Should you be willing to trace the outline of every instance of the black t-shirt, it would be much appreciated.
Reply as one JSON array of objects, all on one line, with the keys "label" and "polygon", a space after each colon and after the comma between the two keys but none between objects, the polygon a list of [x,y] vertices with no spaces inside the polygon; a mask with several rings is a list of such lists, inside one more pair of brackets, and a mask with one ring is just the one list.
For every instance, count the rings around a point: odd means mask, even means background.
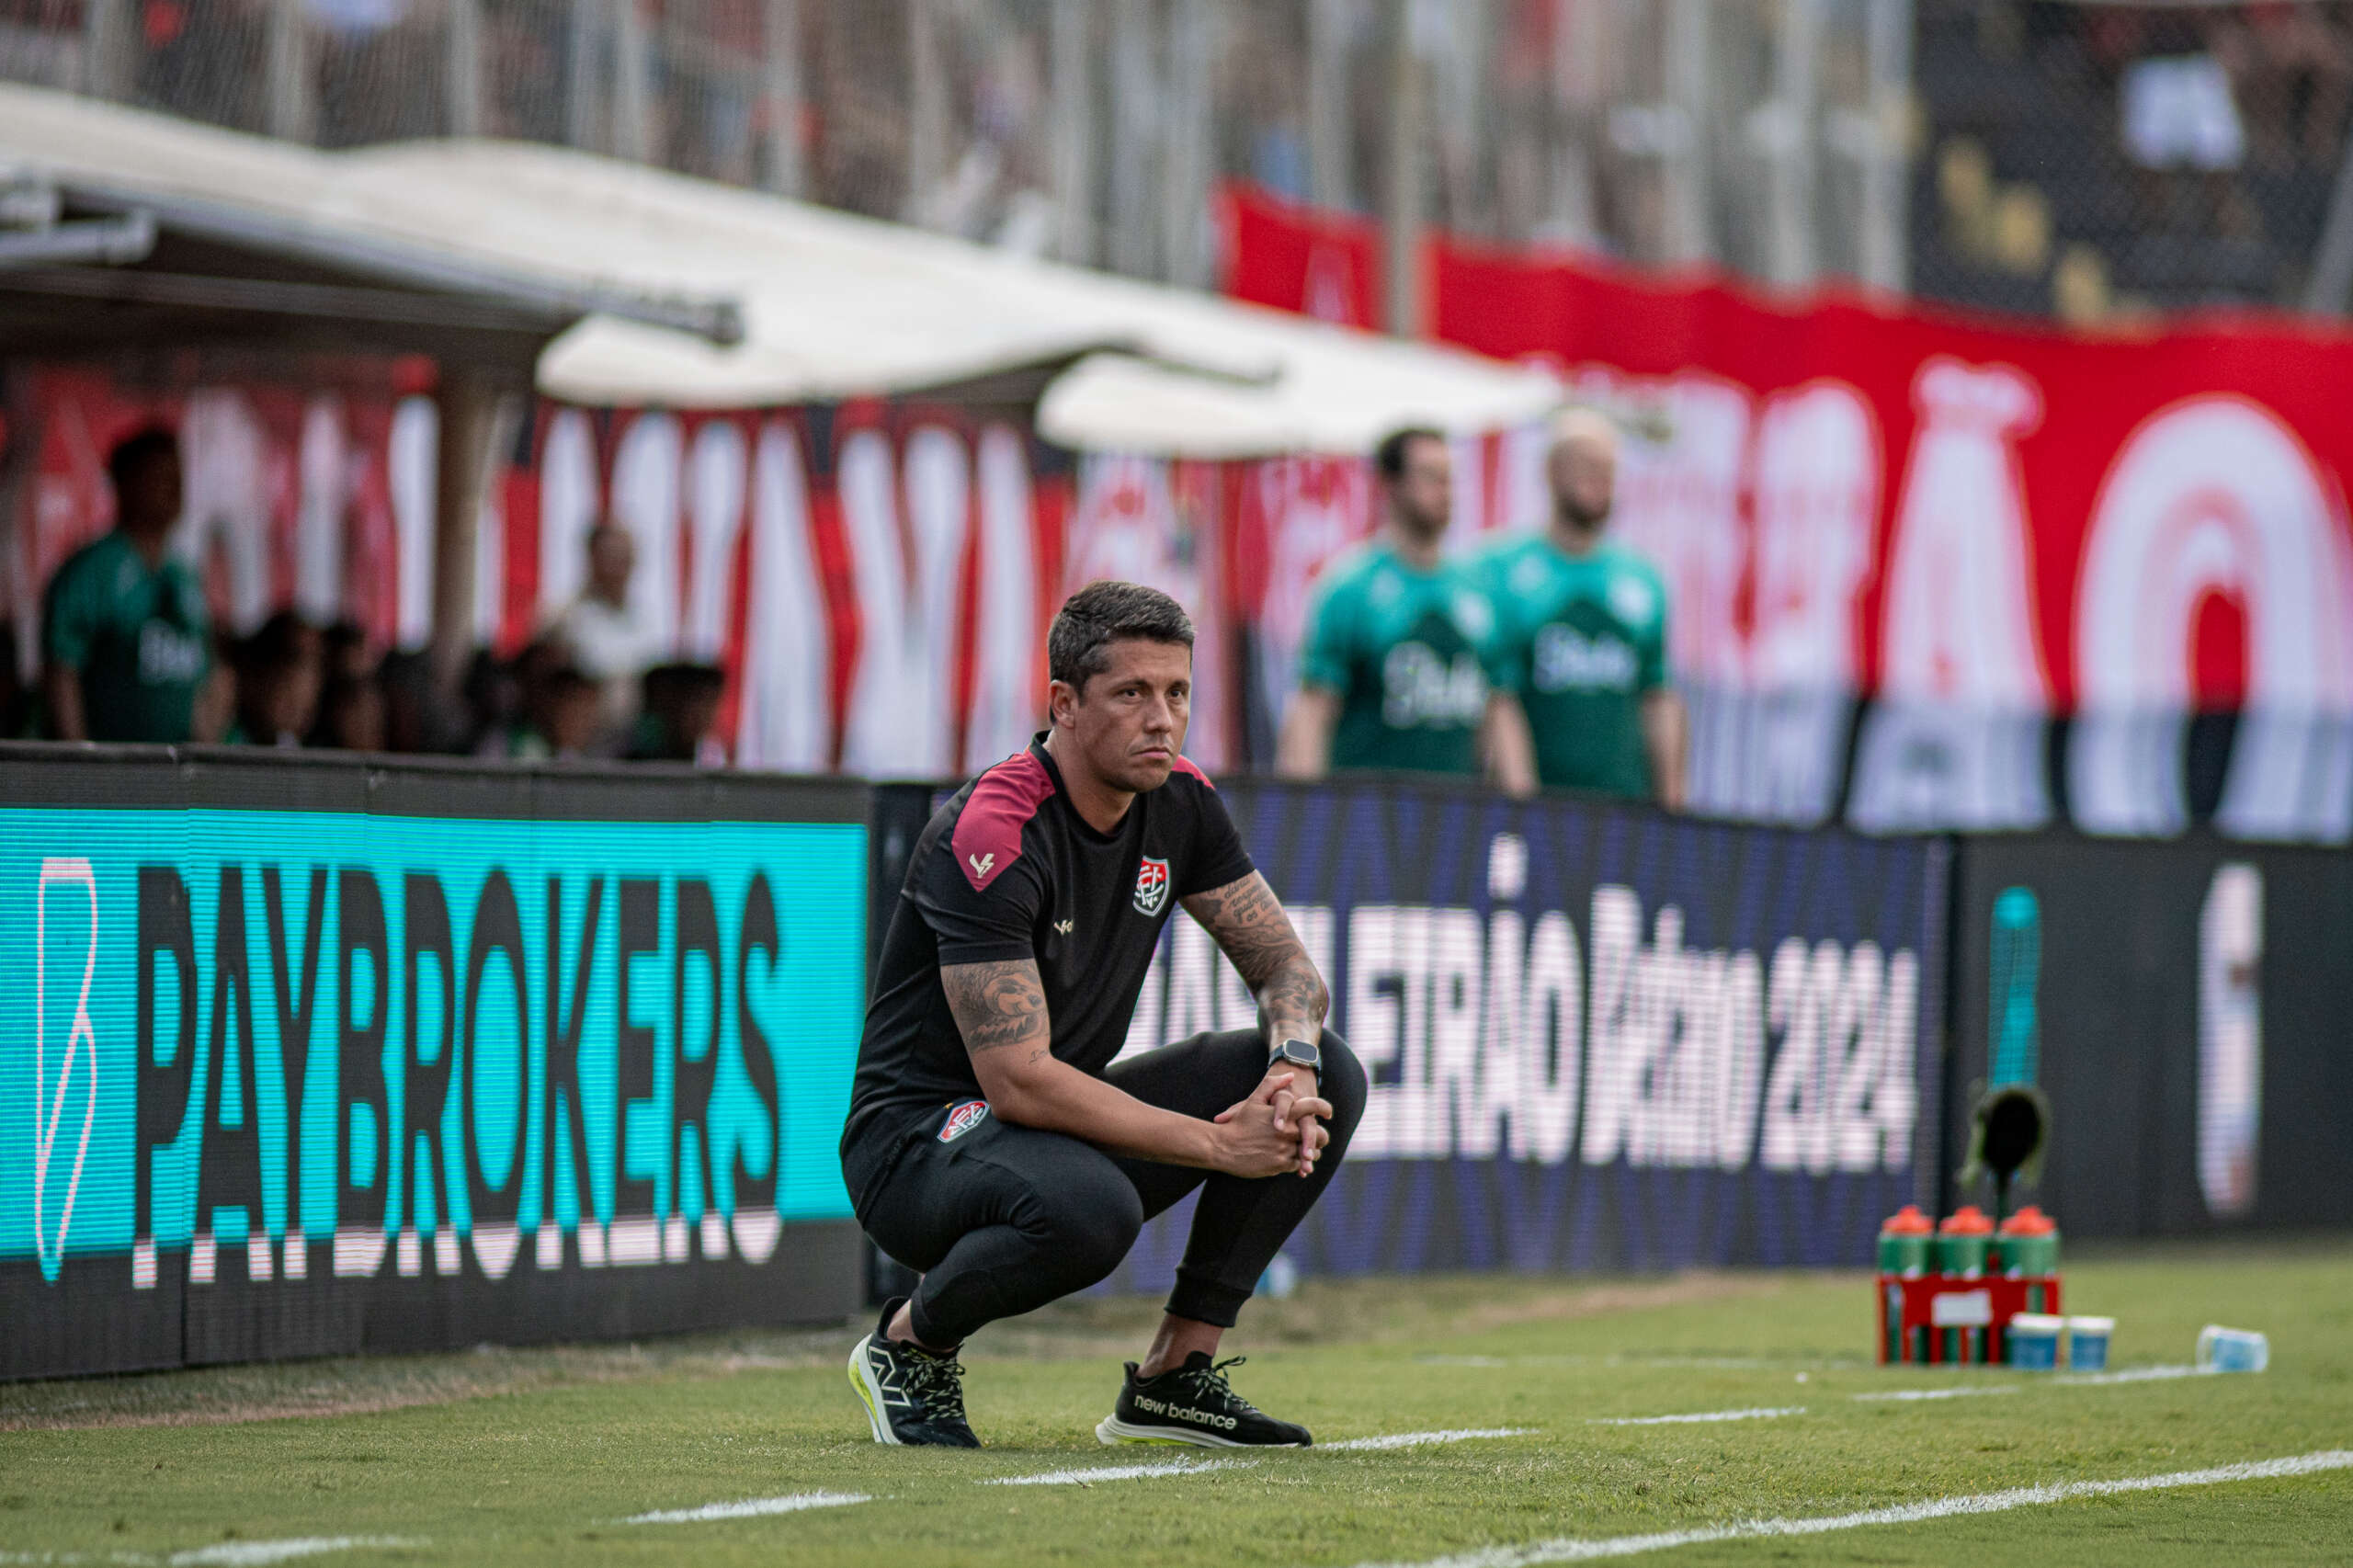
[{"label": "black t-shirt", "polygon": [[1181,898],[1228,885],[1256,868],[1208,778],[1181,756],[1165,786],[1137,796],[1117,828],[1107,835],[1086,824],[1071,803],[1041,735],[1025,751],[982,773],[936,812],[917,843],[874,978],[843,1146],[846,1154],[870,1128],[899,1122],[903,1111],[982,1097],[979,1085],[939,978],[942,966],[1035,959],[1046,995],[1055,1057],[1099,1076],[1121,1050],[1161,929]]}]

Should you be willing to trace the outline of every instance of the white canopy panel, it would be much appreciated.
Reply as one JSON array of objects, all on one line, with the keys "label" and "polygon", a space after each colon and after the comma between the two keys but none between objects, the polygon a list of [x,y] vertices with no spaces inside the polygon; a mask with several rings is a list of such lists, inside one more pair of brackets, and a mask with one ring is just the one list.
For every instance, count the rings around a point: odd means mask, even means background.
[{"label": "white canopy panel", "polygon": [[[1074,364],[1051,385],[1040,415],[1048,437],[1078,448],[1203,457],[1364,449],[1385,430],[1411,421],[1466,434],[1540,418],[1561,396],[1550,375],[1437,347],[1407,344],[1192,292],[1027,259],[920,231],[563,149],[483,141],[420,142],[329,153],[59,94],[0,85],[0,158],[29,163],[78,187],[195,211],[320,253],[377,262],[405,276],[485,279],[628,310],[629,317],[593,313],[551,343],[538,365],[540,389],[552,397],[590,404],[733,408],[921,392],[1017,370]],[[741,312],[742,341],[730,344],[649,322],[701,320],[728,301]]]}]

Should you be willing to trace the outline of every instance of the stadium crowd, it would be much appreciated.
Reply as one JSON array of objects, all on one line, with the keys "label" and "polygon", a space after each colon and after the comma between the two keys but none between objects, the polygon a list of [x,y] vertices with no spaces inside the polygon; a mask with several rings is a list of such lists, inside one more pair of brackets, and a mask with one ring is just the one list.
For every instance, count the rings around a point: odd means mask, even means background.
[{"label": "stadium crowd", "polygon": [[39,638],[42,677],[34,688],[19,686],[13,661],[0,660],[0,734],[12,738],[170,744],[199,742],[381,752],[451,754],[520,760],[587,759],[725,763],[717,726],[725,677],[712,665],[659,661],[660,647],[629,601],[634,558],[627,532],[602,523],[588,534],[586,585],[580,597],[511,658],[479,650],[464,676],[460,704],[439,699],[425,653],[386,651],[350,621],[320,627],[284,608],[244,636],[227,636],[214,624],[195,570],[171,546],[182,506],[182,463],[175,434],[153,426],[118,441],[107,463],[117,510],[113,529],[69,556],[45,585]]}]

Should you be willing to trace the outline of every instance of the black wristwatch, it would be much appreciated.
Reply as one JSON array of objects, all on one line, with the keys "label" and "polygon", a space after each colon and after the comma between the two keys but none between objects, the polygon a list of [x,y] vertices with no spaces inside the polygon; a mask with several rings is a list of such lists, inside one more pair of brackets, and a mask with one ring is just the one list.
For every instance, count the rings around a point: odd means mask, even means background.
[{"label": "black wristwatch", "polygon": [[1279,1042],[1270,1052],[1267,1065],[1269,1072],[1285,1063],[1316,1073],[1320,1075],[1321,1066],[1320,1051],[1317,1046],[1295,1038],[1288,1038]]}]

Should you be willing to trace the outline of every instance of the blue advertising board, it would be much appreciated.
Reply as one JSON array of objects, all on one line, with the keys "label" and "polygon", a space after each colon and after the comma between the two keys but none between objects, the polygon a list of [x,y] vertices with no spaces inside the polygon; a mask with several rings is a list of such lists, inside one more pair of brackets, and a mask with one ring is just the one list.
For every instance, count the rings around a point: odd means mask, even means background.
[{"label": "blue advertising board", "polygon": [[[863,1009],[868,831],[853,792],[739,783],[724,800],[674,775],[563,794],[528,773],[414,776],[387,801],[381,778],[221,764],[176,781],[203,804],[38,803],[0,806],[0,1375],[673,1328],[836,1313],[856,1301],[857,1245],[835,1155]],[[130,763],[77,770],[116,797],[171,792]]]},{"label": "blue advertising board", "polygon": [[[1247,842],[1327,978],[1337,1028],[1370,1071],[1372,1097],[1344,1166],[1291,1248],[1296,1262],[1317,1272],[1663,1268],[1731,1264],[1864,1265],[1881,1218],[1935,1191],[1949,845],[1701,823],[1637,808],[1557,798],[1520,804],[1466,789],[1371,781],[1313,787],[1231,784],[1222,792]],[[1130,1051],[1254,1019],[1253,1000],[1199,926],[1172,920],[1128,1040]],[[1174,1271],[1189,1208],[1155,1222],[1112,1288],[1150,1290]]]}]

